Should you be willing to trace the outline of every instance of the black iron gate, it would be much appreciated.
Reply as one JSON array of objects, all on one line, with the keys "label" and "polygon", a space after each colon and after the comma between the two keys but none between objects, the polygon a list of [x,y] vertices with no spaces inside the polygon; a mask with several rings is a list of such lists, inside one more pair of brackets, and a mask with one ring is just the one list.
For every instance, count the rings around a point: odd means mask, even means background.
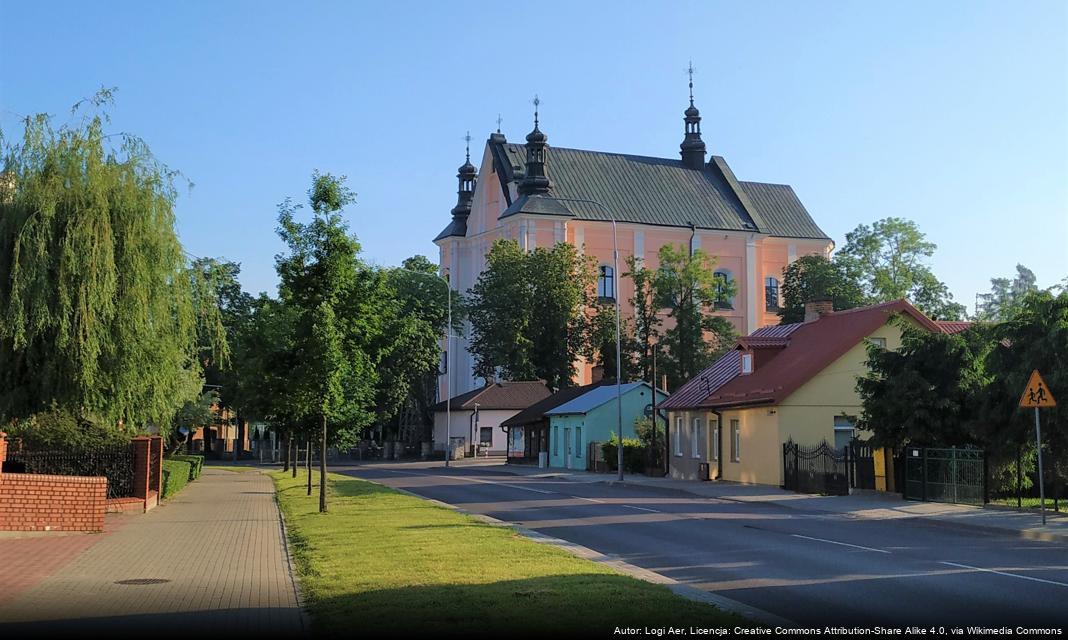
[{"label": "black iron gate", "polygon": [[875,461],[873,448],[868,442],[855,439],[845,448],[848,454],[847,469],[849,475],[849,484],[851,488],[863,490],[875,490]]},{"label": "black iron gate", "polygon": [[986,469],[984,452],[978,449],[964,448],[941,448],[907,447],[905,453],[904,486],[903,495],[904,499],[981,505],[986,502]]},{"label": "black iron gate", "polygon": [[806,447],[790,441],[783,444],[784,488],[802,493],[814,493],[832,495],[847,495],[849,491],[849,482],[847,470],[847,453],[837,450],[825,441],[816,446]]}]

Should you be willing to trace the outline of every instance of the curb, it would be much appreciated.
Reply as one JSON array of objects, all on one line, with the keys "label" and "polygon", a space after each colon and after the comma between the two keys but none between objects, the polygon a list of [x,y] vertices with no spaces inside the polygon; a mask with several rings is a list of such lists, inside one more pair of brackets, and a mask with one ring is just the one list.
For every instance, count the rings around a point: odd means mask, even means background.
[{"label": "curb", "polygon": [[[288,572],[293,588],[299,611],[301,626],[301,635],[311,635],[310,617],[306,608],[306,602],[300,587],[299,579],[296,574],[288,537],[288,531],[283,513],[278,498],[278,492],[271,478],[267,478],[274,490],[273,497],[278,514],[281,533],[283,550],[285,554]],[[257,472],[262,475],[263,471]]]},{"label": "curb", "polygon": [[663,585],[677,595],[688,600],[708,604],[768,627],[792,627],[797,625],[777,615],[728,598],[687,585],[653,571],[636,566],[619,559],[580,545],[482,514],[473,513],[451,504],[419,495],[407,490],[382,484],[366,478],[360,479],[471,517],[488,525],[512,529],[533,542],[552,545],[580,558],[603,564],[631,577],[647,582]]}]

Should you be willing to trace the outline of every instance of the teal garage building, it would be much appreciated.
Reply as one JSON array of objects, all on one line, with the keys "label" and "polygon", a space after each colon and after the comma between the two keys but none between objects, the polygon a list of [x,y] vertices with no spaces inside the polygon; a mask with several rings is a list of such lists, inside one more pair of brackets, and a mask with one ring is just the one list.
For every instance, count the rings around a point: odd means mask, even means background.
[{"label": "teal garage building", "polygon": [[[612,434],[619,431],[617,407],[617,385],[601,385],[544,413],[549,420],[549,467],[575,469],[587,469],[590,455],[589,443],[602,443],[610,440]],[[622,430],[624,438],[635,438],[634,421],[645,414],[646,406],[652,403],[653,388],[645,381],[621,384],[620,391],[622,402]],[[668,398],[668,394],[658,390],[657,404]]]}]

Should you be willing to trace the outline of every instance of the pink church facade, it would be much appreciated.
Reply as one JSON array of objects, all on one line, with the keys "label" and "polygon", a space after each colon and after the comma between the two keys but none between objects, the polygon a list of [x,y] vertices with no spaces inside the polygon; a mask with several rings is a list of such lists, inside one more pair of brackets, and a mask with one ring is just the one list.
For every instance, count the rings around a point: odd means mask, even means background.
[{"label": "pink church facade", "polygon": [[[633,282],[623,276],[627,256],[639,256],[652,270],[658,268],[658,250],[665,244],[702,249],[717,259],[715,270],[736,283],[737,293],[729,308],[715,311],[729,320],[743,336],[761,327],[778,323],[778,297],[784,268],[801,255],[829,255],[834,243],[817,226],[790,186],[738,181],[725,161],[716,155],[706,162],[704,144],[700,136],[700,117],[692,102],[684,120],[687,127],[680,160],[654,158],[551,147],[536,123],[525,144],[510,143],[498,132],[491,135],[484,148],[479,170],[467,162],[459,169],[459,200],[449,225],[435,238],[442,275],[447,274],[455,290],[466,291],[474,285],[485,266],[485,256],[496,239],[514,239],[526,250],[567,242],[593,258],[600,267],[612,268],[614,217],[619,253],[619,273],[601,272],[600,285],[619,297],[623,317],[632,316]],[[484,384],[473,375],[474,357],[466,350],[466,329],[456,342],[450,370],[449,390],[453,396]],[[575,382],[582,385],[591,382],[591,368],[584,363]],[[439,397],[445,398],[446,384],[442,375]]]}]

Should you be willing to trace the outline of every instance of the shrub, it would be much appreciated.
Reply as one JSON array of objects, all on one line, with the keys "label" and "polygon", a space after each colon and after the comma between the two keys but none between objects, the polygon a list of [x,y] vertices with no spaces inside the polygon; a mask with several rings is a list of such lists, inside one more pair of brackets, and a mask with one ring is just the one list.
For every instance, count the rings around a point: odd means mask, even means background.
[{"label": "shrub", "polygon": [[[645,463],[644,458],[644,447],[641,441],[635,438],[623,438],[623,455],[624,471],[631,473],[640,473],[644,472]],[[610,441],[602,444],[602,452],[609,470],[617,471],[617,454],[618,438],[613,434]]]},{"label": "shrub", "polygon": [[189,482],[199,478],[203,469],[204,456],[198,455],[172,455],[169,459],[190,463],[190,471]]},{"label": "shrub", "polygon": [[80,451],[128,444],[133,433],[120,430],[118,426],[110,427],[89,416],[79,416],[65,409],[54,408],[35,414],[27,418],[15,421],[3,427],[11,439],[20,439],[27,448],[35,450]]},{"label": "shrub", "polygon": [[161,498],[167,499],[178,493],[189,481],[191,474],[191,463],[184,461],[172,459],[166,459],[162,461],[162,477]]}]

